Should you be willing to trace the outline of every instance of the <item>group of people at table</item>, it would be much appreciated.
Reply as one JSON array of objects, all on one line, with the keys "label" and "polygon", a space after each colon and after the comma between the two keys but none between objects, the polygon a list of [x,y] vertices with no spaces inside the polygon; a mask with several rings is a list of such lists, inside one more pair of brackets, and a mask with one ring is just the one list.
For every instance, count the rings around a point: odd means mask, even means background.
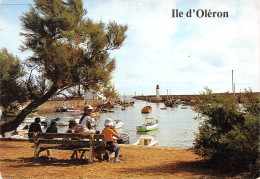
[{"label": "group of people at table", "polygon": [[[112,119],[108,118],[107,117],[104,124],[105,128],[102,130],[102,134],[104,135],[107,146],[109,146],[107,151],[105,155],[105,157],[109,162],[110,160],[110,152],[115,152],[114,162],[120,162],[119,157],[120,147],[113,139],[113,137],[120,138],[120,137],[115,129],[113,129],[113,123]],[[84,108],[84,113],[80,120],[78,125],[75,121],[70,121],[69,123],[69,127],[66,132],[67,133],[79,133],[83,135],[87,135],[91,133],[97,133],[97,131],[92,128],[91,123],[91,119],[90,117],[93,111],[93,107],[89,105]],[[28,133],[29,132],[42,132],[40,122],[40,118],[36,117],[35,122],[30,125]],[[57,122],[53,120],[48,128],[47,127],[46,133],[56,133],[58,132],[57,127]]]}]

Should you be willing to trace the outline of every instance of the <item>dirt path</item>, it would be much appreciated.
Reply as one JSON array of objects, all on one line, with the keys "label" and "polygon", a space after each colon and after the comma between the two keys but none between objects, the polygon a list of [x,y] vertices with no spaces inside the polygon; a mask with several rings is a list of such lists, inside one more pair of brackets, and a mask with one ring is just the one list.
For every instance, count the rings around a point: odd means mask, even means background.
[{"label": "dirt path", "polygon": [[219,171],[203,164],[202,159],[193,153],[191,150],[168,147],[144,147],[125,145],[121,146],[121,153],[123,156],[121,159],[121,163],[107,162],[95,162],[92,164],[88,164],[84,161],[76,160],[68,160],[72,152],[68,151],[53,150],[51,153],[51,158],[45,158],[46,152],[41,153],[41,157],[38,159],[33,159],[33,148],[31,148],[32,144],[28,142],[12,141],[0,141],[0,156],[1,176],[4,178],[212,178],[245,177],[245,174],[234,175],[222,173]]}]

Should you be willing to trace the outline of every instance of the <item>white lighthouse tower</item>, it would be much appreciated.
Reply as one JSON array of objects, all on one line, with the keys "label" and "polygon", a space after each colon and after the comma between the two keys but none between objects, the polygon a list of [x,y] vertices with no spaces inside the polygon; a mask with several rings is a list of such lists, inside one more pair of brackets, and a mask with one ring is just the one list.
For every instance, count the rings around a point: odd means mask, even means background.
[{"label": "white lighthouse tower", "polygon": [[159,91],[159,86],[157,83],[156,88],[156,96],[151,98],[151,102],[153,102],[158,103],[162,101],[162,97],[161,99]]},{"label": "white lighthouse tower", "polygon": [[159,85],[157,83],[156,90],[156,98],[159,98]]}]

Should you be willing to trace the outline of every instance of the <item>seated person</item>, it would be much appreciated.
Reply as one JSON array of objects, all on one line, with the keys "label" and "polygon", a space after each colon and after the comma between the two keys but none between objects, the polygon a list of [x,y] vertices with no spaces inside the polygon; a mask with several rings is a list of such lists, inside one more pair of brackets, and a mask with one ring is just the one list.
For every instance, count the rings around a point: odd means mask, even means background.
[{"label": "seated person", "polygon": [[74,121],[70,121],[69,123],[69,127],[66,132],[67,133],[75,133],[75,131],[77,127],[77,123]]},{"label": "seated person", "polygon": [[57,133],[58,132],[57,128],[57,124],[55,120],[52,120],[50,126],[47,128],[46,133]]},{"label": "seated person", "polygon": [[[69,123],[69,127],[66,132],[67,133],[76,133],[77,131],[76,132],[77,124],[75,121],[70,121]],[[75,159],[75,154],[77,157],[77,151],[73,151],[72,156],[71,154],[71,159]],[[68,140],[75,140],[72,138],[68,138]]]},{"label": "seated person", "polygon": [[[88,118],[83,118],[83,119],[80,124],[78,129],[76,129],[77,125],[78,124],[74,121],[70,121],[69,125],[69,129],[65,132],[68,133],[78,133],[82,135],[87,135],[91,133],[95,134],[96,132],[96,131],[92,129],[90,121],[88,121]],[[75,159],[75,154],[77,159],[77,153],[78,155],[77,151],[74,151],[72,155],[71,154],[71,159]],[[85,153],[85,151],[83,151],[81,155],[81,157],[82,159]],[[83,146],[78,146],[75,148],[80,148]],[[74,140],[73,137],[72,139],[68,139],[70,140]],[[80,138],[76,138],[79,140],[80,140]],[[73,147],[75,147],[74,145]]]},{"label": "seated person", "polygon": [[92,128],[91,123],[90,119],[89,121],[89,116],[86,116],[86,118],[85,116],[79,125],[79,129],[78,127],[77,133],[79,133],[83,135],[87,135],[91,133],[94,133],[95,135],[96,131]]},{"label": "seated person", "polygon": [[[58,132],[57,128],[57,124],[55,120],[52,120],[50,126],[47,128],[46,133],[57,133]],[[44,137],[47,139],[54,139],[51,137]]]},{"label": "seated person", "polygon": [[107,161],[110,161],[110,153],[108,152],[115,152],[115,155],[114,162],[120,162],[119,157],[120,147],[115,141],[114,143],[113,136],[117,137],[115,138],[120,138],[120,137],[117,132],[113,129],[112,128],[113,124],[112,119],[108,118],[105,121],[104,125],[105,127],[102,132],[103,135],[104,133],[106,144],[109,146],[108,150],[107,154],[106,152]]},{"label": "seated person", "polygon": [[[69,123],[69,127],[65,133],[77,133],[77,123],[74,121],[70,121]],[[73,138],[72,139],[68,138],[68,140],[77,140]]]},{"label": "seated person", "polygon": [[[35,120],[35,122],[31,123],[30,128],[29,126],[29,131],[27,132],[42,132],[41,127],[41,125],[39,124],[41,120],[40,121],[40,117],[36,117]],[[28,137],[31,138],[33,137],[33,134],[28,134]]]}]

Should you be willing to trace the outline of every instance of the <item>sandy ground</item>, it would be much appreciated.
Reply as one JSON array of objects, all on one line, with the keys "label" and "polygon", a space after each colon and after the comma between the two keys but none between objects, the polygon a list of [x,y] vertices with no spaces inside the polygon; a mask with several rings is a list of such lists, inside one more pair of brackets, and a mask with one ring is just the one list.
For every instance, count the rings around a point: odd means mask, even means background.
[{"label": "sandy ground", "polygon": [[46,157],[47,153],[46,151],[42,152],[39,159],[34,159],[33,156],[34,149],[32,148],[32,144],[26,141],[0,141],[0,156],[1,176],[4,178],[226,178],[235,177],[237,178],[246,177],[246,174],[239,174],[233,175],[229,173],[224,173],[205,164],[201,158],[188,149],[184,149],[168,147],[146,147],[127,145],[121,145],[121,155],[122,153],[121,163],[114,163],[114,161],[106,162],[106,161],[89,164],[84,160],[70,160],[71,151],[52,150],[50,158]]}]

